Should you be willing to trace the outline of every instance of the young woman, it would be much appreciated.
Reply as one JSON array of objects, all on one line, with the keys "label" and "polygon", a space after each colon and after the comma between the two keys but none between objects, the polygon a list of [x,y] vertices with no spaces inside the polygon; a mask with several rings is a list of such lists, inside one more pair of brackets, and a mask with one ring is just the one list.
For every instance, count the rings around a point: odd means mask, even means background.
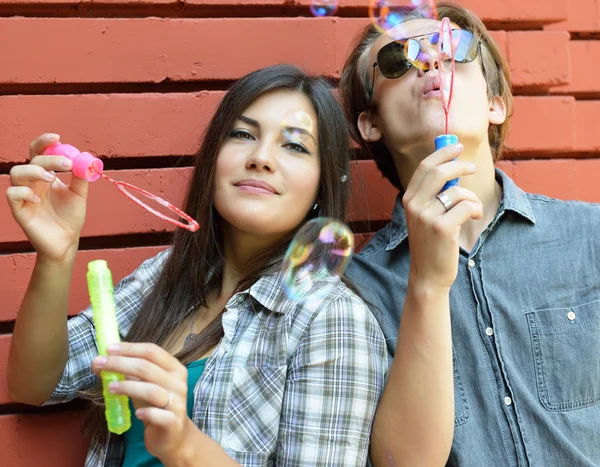
[{"label": "young woman", "polygon": [[310,295],[320,299],[292,302],[283,291],[280,270],[283,255],[296,230],[314,215],[344,218],[349,188],[343,176],[349,174],[348,136],[344,117],[326,82],[290,66],[275,66],[251,73],[234,84],[224,98],[208,128],[190,182],[185,208],[202,226],[195,234],[178,229],[171,248],[151,259],[118,284],[114,292],[120,329],[127,341],[112,347],[107,358],[98,357],[90,309],[67,322],[67,301],[72,268],[85,215],[87,183],[74,177],[67,187],[49,171],[69,171],[70,163],[63,157],[39,156],[59,137],[45,134],[31,144],[31,164],[13,167],[7,196],[15,218],[38,253],[36,265],[16,322],[9,360],[9,386],[14,400],[32,404],[64,403],[83,393],[100,400],[97,376],[101,370],[124,372],[128,380],[110,386],[111,393],[129,395],[136,410],[132,428],[122,436],[108,435],[102,416],[90,423],[94,435],[86,465],[135,466],[183,466],[272,465],[349,466],[366,464],[371,425],[385,377],[387,358],[383,334],[365,304],[336,277],[316,283]]}]

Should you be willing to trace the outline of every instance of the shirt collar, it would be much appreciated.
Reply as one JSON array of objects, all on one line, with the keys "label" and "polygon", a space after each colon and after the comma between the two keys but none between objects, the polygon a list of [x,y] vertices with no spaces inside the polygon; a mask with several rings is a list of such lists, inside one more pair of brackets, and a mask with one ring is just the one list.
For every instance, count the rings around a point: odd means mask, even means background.
[{"label": "shirt collar", "polygon": [[[497,218],[506,211],[512,211],[535,224],[535,217],[526,193],[518,187],[516,185],[513,180],[502,171],[495,168],[496,179],[503,188],[502,199],[495,218]],[[390,251],[394,249],[407,238],[408,234],[407,229],[405,213],[402,204],[402,194],[398,194],[393,212],[386,251]]]},{"label": "shirt collar", "polygon": [[284,314],[290,301],[287,296],[283,284],[283,272],[275,272],[261,277],[249,288],[232,296],[226,306],[229,309],[240,305],[246,301],[250,296],[265,308],[276,313]]}]

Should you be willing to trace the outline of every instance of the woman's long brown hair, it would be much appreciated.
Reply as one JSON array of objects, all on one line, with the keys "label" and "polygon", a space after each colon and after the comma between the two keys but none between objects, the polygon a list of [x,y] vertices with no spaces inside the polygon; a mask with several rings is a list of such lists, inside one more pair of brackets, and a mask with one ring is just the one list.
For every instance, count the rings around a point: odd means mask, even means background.
[{"label": "woman's long brown hair", "polygon": [[[321,172],[318,194],[319,214],[344,220],[349,196],[349,134],[345,118],[328,82],[321,78],[308,76],[296,67],[289,65],[278,65],[255,71],[237,81],[226,93],[208,127],[196,159],[185,202],[185,211],[199,222],[200,228],[195,234],[179,228],[174,234],[171,251],[155,285],[148,294],[125,340],[133,342],[151,342],[163,346],[172,338],[175,331],[185,320],[190,309],[198,305],[207,305],[207,297],[211,291],[220,290],[224,260],[222,244],[221,220],[214,208],[213,188],[216,162],[220,149],[238,117],[258,98],[269,92],[288,90],[300,92],[309,98],[316,112]],[[237,285],[235,292],[246,290],[262,276],[279,270],[286,250],[295,231],[289,236],[254,259],[247,269],[247,273]],[[104,443],[108,434],[105,421],[101,384],[81,395],[92,402],[85,423],[85,433]],[[195,339],[196,345],[185,348],[177,357],[184,364],[199,359],[218,343],[223,335],[220,315]]]}]

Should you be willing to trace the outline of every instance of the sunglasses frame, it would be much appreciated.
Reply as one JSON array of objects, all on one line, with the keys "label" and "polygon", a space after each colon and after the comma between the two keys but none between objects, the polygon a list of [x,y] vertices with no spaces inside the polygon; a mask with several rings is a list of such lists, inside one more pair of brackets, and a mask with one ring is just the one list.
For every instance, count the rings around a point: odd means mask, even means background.
[{"label": "sunglasses frame", "polygon": [[[371,86],[369,90],[369,102],[372,102],[374,92],[375,76],[375,70],[377,69],[381,75],[387,79],[398,79],[405,75],[414,65],[408,60],[405,57],[404,59],[410,66],[401,74],[393,78],[389,78],[383,73],[379,67],[379,55],[390,45],[402,41],[393,41],[383,47],[378,51],[376,60],[372,66],[372,79]],[[440,33],[434,32],[432,33],[428,33],[404,39],[404,41],[413,40],[418,40],[419,44],[420,44],[422,39],[418,38],[430,37]],[[481,53],[481,40],[477,40],[477,52],[471,60],[465,61],[457,61],[457,63],[470,63],[476,59]],[[472,37],[471,41],[475,41],[475,35],[470,31],[463,29],[452,29],[452,31],[465,31],[471,33]]]}]

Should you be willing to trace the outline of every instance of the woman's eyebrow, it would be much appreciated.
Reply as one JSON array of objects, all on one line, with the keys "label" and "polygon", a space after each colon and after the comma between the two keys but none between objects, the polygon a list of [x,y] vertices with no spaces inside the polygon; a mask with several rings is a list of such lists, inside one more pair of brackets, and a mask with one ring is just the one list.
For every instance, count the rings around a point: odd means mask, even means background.
[{"label": "woman's eyebrow", "polygon": [[244,115],[240,115],[238,119],[239,120],[249,125],[253,126],[257,128],[260,128],[260,123],[256,120],[251,118]]},{"label": "woman's eyebrow", "polygon": [[317,144],[315,137],[314,137],[310,131],[304,128],[293,126],[287,126],[283,128],[282,127],[282,131],[288,134],[290,134],[299,133],[307,136],[313,139],[314,143]]}]

